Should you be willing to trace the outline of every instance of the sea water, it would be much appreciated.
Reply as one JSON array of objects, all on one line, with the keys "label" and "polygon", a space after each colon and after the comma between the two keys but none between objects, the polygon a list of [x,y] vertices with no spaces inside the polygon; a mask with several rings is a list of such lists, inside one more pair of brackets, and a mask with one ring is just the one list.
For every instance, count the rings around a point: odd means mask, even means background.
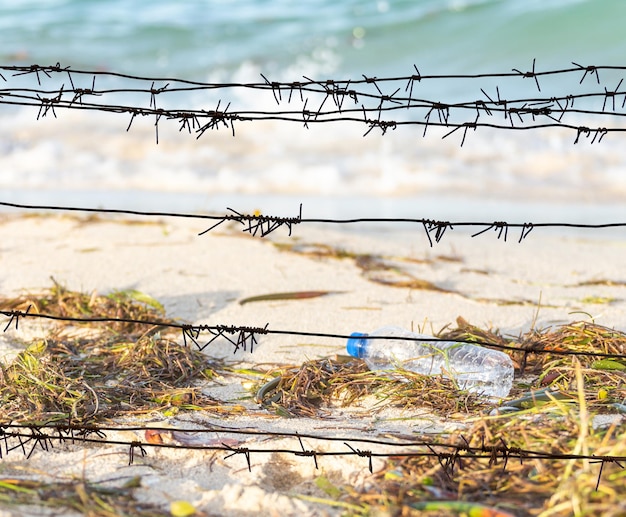
[{"label": "sea water", "polygon": [[[560,128],[526,131],[480,129],[468,132],[461,148],[461,131],[443,140],[444,131],[403,125],[382,135],[378,128],[365,136],[364,124],[344,122],[309,125],[272,121],[238,124],[235,138],[228,127],[197,137],[162,123],[157,146],[154,121],[138,118],[127,133],[128,115],[61,110],[37,120],[38,108],[19,108],[0,103],[0,187],[3,201],[159,210],[224,211],[226,207],[295,216],[302,201],[305,217],[420,217],[444,219],[553,220],[564,222],[605,222],[624,219],[623,201],[626,196],[626,160],[621,133],[609,134],[598,144],[584,138],[574,146],[575,133]],[[530,70],[535,58],[537,71],[572,67],[571,61],[584,65],[625,65],[626,45],[620,24],[626,15],[626,3],[618,0],[527,0],[319,1],[201,0],[178,2],[131,0],[0,0],[1,62],[8,65],[55,64],[81,69],[209,82],[261,82],[261,74],[273,81],[302,81],[304,76],[321,81],[405,76],[413,74],[473,74]],[[509,81],[432,80],[414,84],[414,96],[442,102],[484,98],[481,88],[495,98],[496,86],[508,97],[539,95],[532,78]],[[542,78],[542,92],[582,93],[596,80],[590,75],[580,85],[581,74]],[[272,96],[252,90],[233,93],[231,108],[278,109]],[[175,101],[188,109],[214,109],[231,92],[194,92]],[[602,71],[602,87],[617,88],[622,73]],[[35,87],[35,75],[16,78],[6,71],[0,89],[18,79]],[[96,87],[124,87],[124,81],[98,76]],[[91,88],[91,78],[83,78],[80,87]],[[136,101],[147,105],[149,98],[138,97]]]}]

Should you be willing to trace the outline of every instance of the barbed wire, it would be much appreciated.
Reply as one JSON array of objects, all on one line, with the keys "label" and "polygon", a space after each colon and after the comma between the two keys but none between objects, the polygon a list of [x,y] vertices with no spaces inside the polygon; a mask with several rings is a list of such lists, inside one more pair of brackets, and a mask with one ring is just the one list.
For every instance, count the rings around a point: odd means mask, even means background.
[{"label": "barbed wire", "polygon": [[[144,77],[105,71],[72,69],[68,66],[0,65],[0,79],[10,86],[0,89],[0,104],[37,108],[37,120],[51,115],[56,118],[58,110],[68,109],[106,112],[129,116],[128,131],[136,117],[151,117],[154,121],[156,142],[159,142],[159,124],[163,121],[176,121],[179,129],[199,138],[210,130],[229,129],[235,137],[235,123],[274,120],[302,124],[306,129],[311,124],[338,122],[360,123],[366,126],[364,137],[375,129],[384,134],[401,126],[421,126],[425,137],[429,127],[440,127],[448,130],[443,139],[459,131],[462,135],[460,145],[464,144],[469,130],[475,131],[480,127],[511,130],[523,130],[561,127],[575,132],[575,145],[583,137],[597,144],[609,133],[626,131],[626,127],[602,125],[589,126],[570,121],[569,117],[582,116],[618,120],[626,115],[626,90],[620,90],[622,79],[614,86],[601,82],[600,71],[624,72],[626,67],[572,64],[575,67],[542,71],[537,70],[533,59],[532,68],[526,72],[518,69],[500,73],[430,75],[421,73],[415,65],[412,74],[393,77],[370,77],[363,75],[361,79],[335,79],[317,80],[304,76],[300,80],[288,82],[271,80],[261,73],[262,81],[246,83],[220,83],[200,82],[168,77]],[[491,93],[479,85],[471,100],[456,102],[435,101],[414,96],[424,82],[436,80],[476,81],[481,80],[519,80],[532,79],[533,94],[520,98],[504,98],[498,85]],[[169,100],[181,94],[217,91],[231,96],[237,90],[252,90],[267,94],[264,98],[255,100],[265,107],[268,100],[275,102],[276,109],[249,109],[232,106],[234,101],[224,102],[220,99],[213,109],[196,109],[186,105],[175,108],[161,107]],[[570,74],[575,78],[571,87],[591,84],[596,89],[591,92],[543,95],[539,79]],[[116,79],[128,82],[129,86],[96,89],[96,78],[107,80]],[[10,85],[24,78],[35,76],[37,85]],[[146,96],[147,105],[139,105],[132,100],[138,95]],[[85,80],[87,85],[78,86]]]},{"label": "barbed wire", "polygon": [[[131,117],[125,131],[129,131],[137,117],[147,117],[154,121],[155,139],[158,145],[160,123],[175,122],[179,130],[199,138],[214,130],[225,129],[235,135],[235,124],[269,120],[299,124],[306,128],[319,123],[348,123],[365,125],[364,137],[375,131],[384,135],[403,126],[421,127],[425,138],[429,128],[442,128],[444,139],[456,133],[463,147],[469,131],[485,128],[514,131],[561,128],[573,131],[575,145],[584,139],[599,144],[607,134],[626,131],[620,124],[626,113],[626,89],[621,91],[622,79],[613,84],[601,82],[601,72],[626,72],[626,66],[586,66],[574,63],[572,68],[539,71],[533,60],[532,69],[490,74],[447,75],[426,75],[416,68],[407,76],[342,80],[315,80],[307,77],[291,82],[274,81],[262,75],[262,81],[251,83],[206,83],[174,78],[143,77],[104,71],[78,70],[60,66],[22,66],[0,65],[0,80],[8,84],[0,90],[0,105],[37,109],[36,119],[55,117],[63,110],[95,111]],[[283,453],[312,460],[318,469],[318,459],[331,456],[364,458],[371,473],[373,458],[433,457],[449,477],[465,460],[482,459],[505,470],[509,459],[600,462],[597,490],[605,464],[613,463],[624,469],[625,456],[557,453],[509,446],[502,438],[498,443],[473,446],[463,437],[455,444],[438,441],[387,441],[370,438],[318,436],[310,434],[224,428],[220,427],[187,430],[145,426],[129,427],[82,425],[68,423],[21,424],[8,422],[0,423],[0,458],[19,451],[29,458],[38,450],[48,453],[55,443],[113,445],[127,448],[129,465],[138,455],[145,456],[149,448],[167,448],[208,451],[225,454],[224,459],[241,456],[252,471],[252,455]],[[626,223],[585,224],[448,221],[419,218],[364,218],[348,219],[302,218],[302,207],[295,218],[241,213],[229,208],[226,215],[210,215],[50,206],[33,206],[0,201],[1,206],[25,209],[79,211],[83,212],[204,219],[214,222],[202,235],[229,221],[239,223],[244,232],[263,238],[284,226],[291,236],[292,227],[304,223],[341,224],[403,222],[421,225],[431,246],[442,239],[447,231],[459,227],[477,227],[474,238],[493,231],[499,239],[507,240],[509,230],[518,230],[521,243],[533,229],[544,227],[592,229],[626,227]],[[184,344],[203,350],[219,341],[233,347],[233,351],[253,352],[261,336],[273,334],[347,340],[349,335],[268,328],[269,323],[262,327],[229,325],[196,325],[155,320],[101,317],[64,317],[32,312],[28,310],[0,310],[8,320],[3,330],[18,329],[20,320],[36,318],[73,323],[129,323],[180,330]],[[500,87],[477,85],[471,100],[442,102],[418,97],[420,88],[426,81],[443,80],[479,81],[483,79],[524,81],[533,91],[518,99],[505,96]],[[527,341],[519,345],[453,339],[392,337],[416,341],[468,343],[525,354],[548,354],[625,359],[625,355],[577,350],[547,349],[543,343]],[[210,108],[191,108],[187,97],[182,106],[170,107],[180,96],[195,92],[216,92],[229,96],[240,90],[255,90],[262,94],[257,101],[264,106],[274,102],[275,108],[252,109],[236,106],[236,100],[219,100]],[[186,443],[184,437],[190,433],[213,433],[239,435],[252,439],[267,437],[297,440],[297,446],[277,449],[252,447],[243,442],[217,438],[194,444]],[[590,92],[547,95],[542,87],[550,76],[573,76],[573,84],[591,86]],[[110,439],[106,433],[127,432],[179,433],[173,443],[144,439]],[[342,443],[339,451],[305,445],[303,440]],[[99,86],[117,79],[126,82],[122,87]],[[575,118],[584,116],[598,125],[581,125]],[[392,339],[387,336],[371,336],[370,339]],[[137,95],[145,98],[143,103],[136,102]],[[604,122],[610,116],[614,127]],[[392,452],[375,448],[395,448]],[[27,82],[35,78],[36,87]]]},{"label": "barbed wire", "polygon": [[[510,459],[525,460],[540,460],[561,461],[566,460],[589,461],[601,464],[596,485],[597,490],[605,464],[614,463],[623,469],[626,456],[617,456],[552,452],[509,446],[501,436],[495,444],[486,444],[483,439],[481,445],[473,446],[463,435],[459,435],[459,443],[446,443],[436,439],[411,441],[398,439],[394,441],[371,438],[347,437],[335,437],[295,432],[255,430],[216,426],[190,430],[153,426],[116,426],[75,424],[69,423],[44,423],[30,424],[0,423],[0,459],[16,451],[21,451],[26,458],[30,458],[37,449],[48,453],[54,446],[54,442],[74,444],[116,445],[128,448],[128,465],[134,464],[136,454],[147,456],[146,448],[188,450],[226,453],[224,460],[239,455],[244,457],[249,471],[252,471],[251,455],[276,454],[290,454],[296,457],[309,457],[313,459],[315,468],[319,468],[318,458],[357,456],[366,459],[369,472],[373,472],[372,458],[416,458],[425,457],[436,458],[445,474],[451,478],[455,468],[462,469],[464,460],[488,460],[489,467],[501,464],[504,472]],[[252,438],[297,439],[300,448],[255,448],[239,445],[246,440],[212,438],[189,440],[188,435],[201,436],[209,433],[221,435],[227,434]],[[346,447],[342,450],[324,450],[320,448],[305,448],[303,439],[325,443],[340,442]],[[107,432],[138,432],[153,439],[124,440],[107,438]],[[391,451],[376,451],[371,446],[402,449]],[[167,442],[162,439],[162,435],[172,436]],[[359,448],[365,444],[371,448]]]},{"label": "barbed wire", "polygon": [[[18,331],[20,318],[34,318],[71,323],[126,323],[175,329],[181,332],[184,345],[192,344],[202,351],[221,337],[234,348],[233,354],[240,350],[253,352],[259,335],[284,335],[336,339],[345,341],[352,337],[351,335],[333,333],[269,328],[269,323],[263,327],[228,325],[216,325],[179,323],[170,321],[107,317],[72,317],[30,312],[30,307],[26,310],[0,310],[0,315],[9,318],[3,330],[5,333],[13,324]],[[509,344],[502,344],[472,339],[468,340],[430,337],[369,336],[368,339],[383,340],[397,340],[427,342],[449,342],[473,344],[506,351],[523,353],[525,358],[530,354],[548,354],[568,356],[582,356],[599,357],[615,359],[626,359],[626,354],[598,352],[588,352],[580,350],[572,350],[545,348],[543,343],[526,340],[522,347]],[[201,339],[203,333],[208,335],[206,339]]]},{"label": "barbed wire", "polygon": [[253,236],[265,237],[284,225],[288,230],[288,236],[292,235],[292,227],[303,223],[336,224],[383,223],[408,223],[421,225],[431,247],[436,243],[440,242],[447,230],[476,227],[481,228],[470,236],[474,239],[493,230],[498,240],[507,241],[510,229],[519,230],[518,244],[522,242],[535,228],[569,228],[595,230],[617,228],[626,228],[626,222],[595,223],[534,222],[512,223],[504,221],[481,222],[477,221],[449,221],[424,218],[372,218],[364,217],[344,219],[330,218],[303,218],[301,203],[298,215],[293,217],[283,217],[259,214],[244,214],[227,207],[231,213],[219,215],[134,210],[44,205],[31,205],[0,201],[0,206],[29,210],[48,211],[61,211],[157,217],[164,217],[209,220],[217,222],[197,235],[202,236],[226,222],[232,221],[242,225],[242,231]]}]

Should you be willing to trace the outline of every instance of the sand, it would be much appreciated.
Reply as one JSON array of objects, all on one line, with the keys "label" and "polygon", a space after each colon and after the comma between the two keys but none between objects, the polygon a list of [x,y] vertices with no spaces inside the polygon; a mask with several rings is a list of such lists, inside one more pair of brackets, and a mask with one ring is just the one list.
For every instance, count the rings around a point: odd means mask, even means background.
[{"label": "sand", "polygon": [[[85,220],[53,214],[28,217],[7,214],[0,223],[0,290],[6,296],[39,291],[52,286],[51,277],[68,288],[87,292],[135,289],[149,294],[164,304],[168,315],[194,324],[264,326],[274,329],[345,334],[391,325],[437,331],[460,316],[477,326],[498,328],[502,333],[516,335],[523,331],[586,318],[624,331],[625,297],[623,262],[626,241],[615,234],[606,239],[598,232],[536,230],[520,244],[516,236],[503,243],[493,231],[476,238],[457,230],[446,234],[441,242],[430,248],[421,228],[399,230],[299,225],[289,238],[284,227],[265,239],[251,237],[225,225],[202,237],[196,235],[207,227],[202,221],[169,219],[150,220],[150,224],[131,224],[126,220]],[[187,500],[206,515],[340,515],[343,508],[313,501],[310,497],[327,497],[313,482],[320,475],[359,488],[372,484],[367,458],[351,456],[319,457],[317,469],[312,458],[276,453],[250,454],[250,470],[243,453],[226,459],[226,453],[150,448],[128,465],[128,446],[86,446],[64,443],[47,452],[37,449],[28,460],[16,452],[1,459],[2,477],[104,482],[117,487],[137,475],[142,480],[134,496],[168,510],[171,500]],[[192,429],[210,425],[307,434],[321,437],[302,439],[306,449],[347,451],[344,441],[330,442],[322,438],[383,437],[391,441],[462,428],[463,415],[439,420],[425,410],[373,409],[367,405],[334,408],[327,419],[281,418],[254,402],[239,376],[231,376],[206,385],[205,392],[225,402],[242,404],[247,410],[240,416],[218,418],[196,412],[181,413],[168,419],[158,413],[126,422]],[[253,353],[233,350],[226,342],[215,342],[204,353],[248,366],[269,369],[271,364],[300,365],[303,361],[345,353],[345,343],[339,340],[281,335],[260,336]],[[335,246],[348,251],[383,255],[407,273],[435,284],[441,291],[399,288],[371,281],[354,260],[308,256],[281,249],[276,243]],[[24,346],[20,342],[42,331],[40,322],[23,320],[0,337],[0,356],[7,362]],[[242,440],[248,449],[301,449],[296,437],[269,439],[223,433],[210,438]],[[243,298],[270,293],[302,290],[332,290],[336,294],[304,300],[285,300],[239,304]],[[0,516],[73,514],[58,509],[8,508],[0,510]],[[143,439],[143,433],[123,432],[110,438]],[[383,459],[372,458],[372,471],[382,468]],[[368,449],[384,452],[390,448],[368,445]]]}]

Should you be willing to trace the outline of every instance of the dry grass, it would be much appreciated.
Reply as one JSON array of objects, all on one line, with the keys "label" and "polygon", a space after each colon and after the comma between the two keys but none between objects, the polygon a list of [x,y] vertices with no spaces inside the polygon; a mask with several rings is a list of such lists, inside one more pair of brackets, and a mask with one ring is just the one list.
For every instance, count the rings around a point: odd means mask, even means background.
[{"label": "dry grass", "polygon": [[[35,294],[26,294],[13,298],[8,299],[4,298],[0,299],[0,306],[4,311],[16,310],[47,314],[52,316],[72,318],[105,317],[123,319],[146,320],[167,323],[173,321],[164,317],[164,308],[157,300],[146,294],[133,290],[115,291],[107,295],[101,295],[95,291],[91,293],[84,293],[68,290],[52,277],[53,287],[43,293]],[[122,333],[144,333],[146,329],[145,325],[125,322],[114,322],[107,325],[106,330]],[[85,322],[84,326],[91,325]]]},{"label": "dry grass", "polygon": [[46,483],[32,480],[0,479],[0,503],[7,506],[56,509],[64,508],[89,517],[166,517],[172,515],[168,512],[163,512],[158,506],[138,502],[133,495],[133,491],[138,485],[131,480],[122,487],[118,488],[110,488],[104,485],[93,484],[79,481],[71,482]]},{"label": "dry grass", "polygon": [[[549,329],[534,330],[516,337],[503,336],[496,330],[477,328],[459,317],[455,328],[443,328],[439,337],[516,347],[509,352],[516,366],[516,382],[507,403],[512,408],[493,415],[493,404],[456,389],[452,381],[398,370],[396,379],[368,370],[363,362],[351,358],[325,359],[277,369],[265,373],[279,377],[263,397],[264,407],[282,416],[327,418],[337,405],[350,406],[366,402],[372,410],[392,405],[410,409],[426,407],[439,416],[463,420],[468,426],[462,431],[434,438],[441,443],[478,447],[505,443],[512,450],[520,449],[555,454],[626,456],[625,419],[618,416],[626,411],[626,363],[623,358],[607,359],[598,354],[625,355],[626,334],[593,323],[580,321]],[[157,410],[169,414],[183,409],[222,410],[226,405],[202,395],[198,387],[224,365],[209,362],[205,355],[177,344],[161,325],[150,328],[133,324],[99,325],[57,324],[45,338],[31,343],[10,363],[2,366],[0,380],[0,421],[30,423],[71,420],[74,425]],[[571,459],[465,458],[451,466],[437,457],[393,457],[360,490],[342,483],[321,483],[333,507],[342,506],[348,515],[389,516],[417,515],[522,516],[626,516],[626,471],[617,460],[602,465],[590,460]],[[156,509],[148,509],[135,503],[130,489],[109,489],[81,482],[51,484],[8,479],[0,480],[0,502],[71,508],[87,515],[160,515]],[[109,316],[167,322],[159,303],[140,293],[124,292],[106,296],[70,292],[57,284],[47,294],[0,301],[2,308],[26,309],[30,305],[45,313],[71,316]],[[594,426],[595,415],[618,415],[610,425]],[[549,388],[559,395],[523,397],[527,391]],[[584,356],[566,355],[568,351],[587,352]]]},{"label": "dry grass", "polygon": [[[600,464],[587,461],[566,460],[510,459],[506,463],[501,457],[496,460],[467,458],[456,462],[454,468],[446,468],[436,458],[418,457],[393,459],[388,462],[386,468],[376,474],[369,490],[359,492],[342,486],[344,500],[359,507],[363,515],[375,515],[384,510],[390,515],[459,515],[443,502],[434,514],[413,509],[430,501],[475,503],[479,501],[483,508],[477,507],[466,513],[478,517],[513,515],[519,517],[540,515],[544,517],[552,516],[589,515],[617,516],[626,514],[626,472],[613,462],[605,464],[599,481]],[[478,447],[482,444],[496,444],[503,439],[509,447],[558,454],[570,454],[576,451],[580,436],[584,434],[584,448],[596,455],[626,456],[626,433],[615,426],[599,430],[588,428],[581,420],[580,407],[570,404],[549,403],[523,413],[489,418],[485,417],[477,418],[469,429],[451,436],[447,439],[448,443]]]},{"label": "dry grass", "polygon": [[[10,364],[0,366],[0,421],[10,421],[23,423],[68,420],[77,425],[123,415],[143,413],[156,410],[172,413],[182,409],[210,409],[218,404],[200,392],[199,381],[209,379],[219,364],[194,349],[185,347],[160,332],[161,326],[148,327],[134,323],[116,322],[109,324],[69,324],[62,322],[53,327],[45,338],[29,344]],[[64,317],[104,317],[166,321],[160,304],[148,296],[135,292],[117,292],[107,296],[70,292],[56,283],[51,290],[39,296],[30,295],[8,300],[0,300],[0,306],[9,309],[23,309],[30,306],[41,312]]]},{"label": "dry grass", "polygon": [[[273,243],[277,248],[284,251],[306,256],[317,259],[345,259],[352,260],[361,271],[361,275],[369,281],[391,287],[442,292],[455,292],[443,288],[427,280],[415,276],[405,269],[407,264],[425,264],[432,263],[432,260],[423,260],[406,257],[384,256],[365,253],[355,253],[324,244],[297,244]],[[458,257],[451,257],[440,255],[435,259],[444,262],[459,261]]]},{"label": "dry grass", "polygon": [[[408,409],[428,407],[436,414],[446,417],[462,412],[469,428],[437,439],[444,443],[474,447],[505,444],[509,447],[545,453],[626,457],[626,419],[617,417],[609,426],[593,427],[594,415],[617,415],[626,411],[626,362],[622,359],[607,359],[593,354],[625,354],[626,334],[593,323],[577,322],[551,329],[534,330],[517,338],[506,338],[496,331],[480,329],[459,318],[456,328],[443,330],[439,337],[514,346],[520,350],[510,352],[518,373],[524,368],[526,382],[516,381],[511,394],[512,411],[491,415],[493,406],[457,390],[450,381],[439,377],[428,378],[406,372],[398,372],[405,380],[383,378],[376,372],[369,372],[362,362],[355,360],[345,363],[326,360],[308,362],[299,367],[278,371],[283,376],[274,391],[268,394],[268,407],[285,416],[326,416],[336,404],[353,405],[368,396],[378,397],[379,404],[398,405]],[[434,457],[393,457],[364,490],[358,491],[347,485],[323,484],[335,507],[340,502],[350,515],[379,516],[427,515],[432,516],[470,515],[475,517],[534,516],[626,516],[626,471],[619,462],[604,463],[600,479],[600,463],[587,460],[540,459],[466,458],[456,462],[453,468]],[[548,387],[558,392],[558,396],[518,398],[525,392]],[[589,356],[562,355],[563,351],[585,351]],[[533,354],[528,350],[542,350],[547,353]]]},{"label": "dry grass", "polygon": [[458,391],[451,380],[439,377],[428,377],[411,372],[398,370],[398,378],[392,378],[368,369],[364,362],[356,359],[341,358],[337,360],[326,359],[315,361],[307,361],[299,367],[286,367],[270,372],[271,375],[280,375],[280,380],[274,389],[264,397],[266,406],[282,416],[297,416],[323,418],[331,413],[334,406],[353,406],[367,397],[373,397],[376,402],[370,409],[374,411],[389,405],[402,407],[408,410],[418,408],[428,408],[434,413],[443,416],[462,411],[477,411],[488,406],[478,396]]}]

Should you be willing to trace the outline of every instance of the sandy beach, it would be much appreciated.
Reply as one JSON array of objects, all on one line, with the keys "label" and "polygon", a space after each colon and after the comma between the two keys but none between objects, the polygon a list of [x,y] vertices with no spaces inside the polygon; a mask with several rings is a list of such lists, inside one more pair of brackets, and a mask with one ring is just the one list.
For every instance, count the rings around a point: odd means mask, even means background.
[{"label": "sandy beach", "polygon": [[[223,225],[202,237],[197,234],[207,228],[203,221],[94,219],[49,214],[32,216],[6,215],[1,221],[0,286],[4,297],[40,292],[52,285],[51,277],[68,289],[90,293],[133,289],[150,295],[163,304],[168,316],[194,324],[247,326],[345,335],[355,331],[371,331],[386,325],[421,328],[429,334],[454,323],[458,316],[482,328],[497,328],[507,336],[584,318],[622,330],[626,300],[622,264],[625,241],[599,238],[594,234],[561,236],[535,232],[523,242],[497,240],[491,233],[473,239],[466,233],[453,231],[431,248],[422,230],[388,232],[346,231],[320,226],[297,226],[290,238],[283,227],[262,240],[240,232],[239,227]],[[131,479],[141,479],[134,496],[167,511],[174,500],[191,502],[199,515],[341,515],[347,508],[316,501],[329,498],[313,481],[321,476],[358,489],[374,485],[367,458],[356,456],[319,457],[317,469],[312,458],[274,453],[249,455],[250,469],[243,453],[226,459],[224,452],[148,448],[128,466],[128,446],[59,444],[47,452],[37,447],[28,460],[16,450],[2,459],[2,478],[102,482],[118,487]],[[253,449],[306,449],[346,451],[345,441],[327,441],[331,438],[378,438],[398,441],[462,429],[467,415],[434,416],[430,410],[367,404],[329,408],[325,418],[282,418],[255,401],[244,376],[232,374],[204,383],[202,393],[243,410],[225,416],[188,410],[169,417],[159,412],[126,419],[119,424],[163,426],[181,430],[210,426],[312,435],[301,443],[294,437],[264,437],[216,433],[211,439],[224,440]],[[227,361],[235,367],[266,371],[345,353],[345,343],[334,339],[271,334],[260,336],[253,352],[234,351],[231,343],[218,339],[202,352]],[[21,318],[18,331],[12,327],[0,337],[2,359],[7,365],[31,340],[46,333],[48,323]],[[245,298],[272,293],[321,290],[334,292],[317,298],[239,303]],[[0,515],[72,515],[67,510],[4,506]],[[360,254],[377,257],[394,265],[385,271],[365,270],[356,258]],[[428,281],[440,290],[397,287],[390,284],[410,278]],[[146,440],[142,431],[106,435],[125,440]],[[384,457],[371,458],[374,475],[384,467]],[[344,258],[329,256],[328,249],[343,250]],[[389,452],[389,447],[370,446],[374,452]]]},{"label": "sandy beach", "polygon": [[[625,48],[617,2],[378,1],[273,3],[252,0],[237,8],[218,1],[194,2],[5,2],[1,3],[4,65],[0,65],[0,433],[0,517],[237,517],[258,516],[339,517],[624,517],[626,513],[626,241],[623,60]],[[347,335],[393,326],[506,351],[516,374],[509,395],[496,401],[462,390],[454,379],[402,371],[378,372],[346,354]],[[236,212],[282,218],[267,236],[251,235],[231,217]],[[227,218],[204,234],[217,221],[166,214],[219,214]],[[379,221],[322,225],[318,220],[363,218]],[[129,210],[163,212],[144,217]]]}]

